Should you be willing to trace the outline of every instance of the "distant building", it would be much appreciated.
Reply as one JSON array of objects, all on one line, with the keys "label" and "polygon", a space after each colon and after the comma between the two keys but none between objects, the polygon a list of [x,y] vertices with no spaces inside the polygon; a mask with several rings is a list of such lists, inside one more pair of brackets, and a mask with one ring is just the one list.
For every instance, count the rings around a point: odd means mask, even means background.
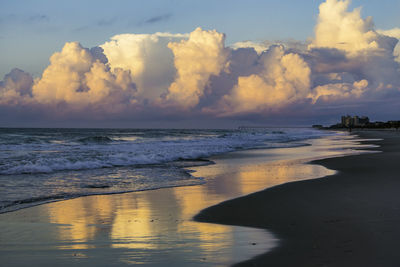
[{"label": "distant building", "polygon": [[385,122],[378,121],[374,122],[371,122],[368,117],[364,116],[358,117],[360,116],[353,116],[347,115],[341,117],[341,122],[330,126],[328,127],[322,127],[322,129],[340,129],[347,128],[351,131],[352,128],[378,129],[394,129],[399,130],[400,128],[400,120],[393,120]]},{"label": "distant building", "polygon": [[367,126],[365,125],[369,124],[370,121],[368,117],[366,116],[361,116],[363,117],[358,117],[357,124],[354,125],[359,126]]},{"label": "distant building", "polygon": [[351,117],[350,115],[346,115],[341,117],[341,123],[343,127],[348,127],[346,128],[355,127],[361,127],[367,125],[369,122],[369,118],[365,116],[359,117],[360,116],[355,116]]},{"label": "distant building", "polygon": [[353,118],[349,115],[345,115],[347,116],[342,116],[341,119],[341,123],[343,127],[352,127],[354,124]]}]

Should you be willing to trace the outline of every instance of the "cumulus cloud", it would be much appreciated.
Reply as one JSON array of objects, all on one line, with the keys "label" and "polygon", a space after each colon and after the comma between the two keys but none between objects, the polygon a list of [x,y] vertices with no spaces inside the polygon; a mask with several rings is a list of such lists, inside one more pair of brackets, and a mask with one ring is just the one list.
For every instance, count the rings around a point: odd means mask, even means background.
[{"label": "cumulus cloud", "polygon": [[0,107],[25,107],[55,110],[61,106],[65,112],[94,111],[98,114],[110,114],[117,116],[146,116],[152,118],[158,114],[217,117],[259,116],[266,117],[272,115],[289,114],[328,110],[341,106],[340,112],[346,112],[347,107],[367,108],[373,103],[381,103],[390,97],[392,110],[396,105],[396,99],[400,99],[400,29],[376,30],[372,18],[361,18],[361,9],[348,10],[350,0],[327,0],[320,5],[315,35],[308,43],[292,41],[279,44],[268,41],[258,43],[249,41],[235,43],[229,47],[225,47],[225,35],[215,30],[205,30],[198,28],[188,34],[157,33],[151,34],[122,34],[113,36],[109,41],[91,49],[85,48],[77,42],[66,43],[62,50],[53,54],[50,59],[50,64],[39,78],[33,79],[29,74],[17,69],[12,70],[0,83]]},{"label": "cumulus cloud", "polygon": [[174,64],[177,70],[176,80],[171,84],[165,97],[165,104],[172,105],[186,109],[195,107],[199,102],[200,98],[204,95],[204,89],[208,82],[211,75],[219,75],[227,66],[228,50],[224,47],[225,35],[214,30],[207,31],[197,28],[190,35],[188,40],[183,40],[179,42],[171,42],[167,45],[172,51],[174,55]]},{"label": "cumulus cloud", "polygon": [[155,33],[153,34],[122,34],[113,36],[111,40],[99,46],[104,50],[104,54],[107,58],[110,66],[112,70],[118,68],[129,70],[133,79],[137,85],[138,91],[138,95],[149,98],[157,98],[173,82],[175,75],[175,69],[173,65],[173,56],[172,52],[168,47],[168,43],[179,41],[183,39],[187,39],[188,34]]},{"label": "cumulus cloud", "polygon": [[245,48],[252,48],[259,54],[260,54],[268,49],[272,44],[268,42],[258,43],[250,41],[244,41],[240,42],[237,42],[230,46],[234,49]]},{"label": "cumulus cloud", "polygon": [[224,96],[220,104],[222,108],[221,115],[229,115],[245,113],[262,112],[273,110],[280,108],[296,101],[304,99],[308,95],[310,86],[310,69],[308,65],[298,54],[286,53],[283,46],[273,46],[267,52],[262,55],[261,60],[263,67],[260,73],[254,74],[247,76],[239,76],[237,85],[232,90],[230,94]]},{"label": "cumulus cloud", "polygon": [[362,80],[352,83],[333,83],[321,85],[314,88],[308,97],[311,97],[313,101],[311,102],[316,103],[319,99],[323,101],[328,101],[352,98],[357,98],[361,97],[361,96],[368,85],[368,80]]},{"label": "cumulus cloud", "polygon": [[56,106],[61,103],[68,105],[64,108],[69,108],[73,110],[85,108],[89,106],[96,109],[111,112],[117,112],[122,110],[125,106],[130,105],[136,102],[135,96],[136,92],[135,85],[132,80],[129,70],[116,69],[112,70],[107,66],[106,58],[101,53],[101,49],[97,48],[91,50],[84,48],[77,42],[66,43],[61,52],[57,52],[52,55],[50,59],[50,65],[46,68],[41,77],[34,80],[31,75],[18,69],[14,69],[4,77],[4,79],[0,84],[0,103],[4,105],[37,105]]},{"label": "cumulus cloud", "polygon": [[0,104],[9,105],[15,105],[25,103],[30,100],[31,96],[31,90],[33,83],[33,79],[31,75],[19,69],[15,68],[9,73],[5,75],[4,79],[0,83]]},{"label": "cumulus cloud", "polygon": [[362,19],[360,13],[362,8],[357,8],[352,11],[347,11],[350,1],[348,0],[328,0],[319,6],[319,12],[318,21],[315,30],[315,38],[309,48],[316,47],[335,48],[352,53],[367,49],[378,49],[379,45],[377,41],[378,35],[373,29],[374,27],[372,17],[367,17],[366,19]]},{"label": "cumulus cloud", "polygon": [[328,0],[320,5],[317,25],[315,29],[315,37],[305,53],[312,70],[313,88],[309,96],[313,103],[320,102],[337,102],[344,99],[352,99],[356,101],[362,97],[377,98],[393,93],[393,88],[400,88],[398,63],[394,61],[393,55],[397,40],[395,35],[396,30],[387,32],[376,30],[371,16],[364,19],[360,15],[361,7],[348,12],[349,0]]},{"label": "cumulus cloud", "polygon": [[392,28],[394,29],[384,30],[379,30],[378,28],[377,32],[383,35],[395,38],[398,40],[396,47],[395,46],[393,54],[396,58],[396,61],[399,62],[400,62],[400,28]]},{"label": "cumulus cloud", "polygon": [[83,47],[77,42],[66,43],[61,52],[54,53],[50,59],[50,64],[44,71],[41,78],[36,81],[32,88],[32,92],[34,99],[41,103],[47,104],[63,102],[71,105],[80,106],[84,106],[96,104],[101,104],[103,108],[110,109],[115,109],[114,103],[125,104],[134,102],[136,90],[131,78],[129,70],[124,70],[117,68],[111,71],[110,68],[94,56],[89,49]]},{"label": "cumulus cloud", "polygon": [[[386,32],[376,31],[371,17],[364,19],[360,15],[361,8],[348,11],[349,1],[333,0],[328,0],[320,5],[320,11],[314,37],[308,48],[301,45],[293,46],[270,46],[269,51],[251,42],[234,43],[233,48],[240,47],[248,47],[259,50],[260,56],[251,74],[245,75],[238,75],[236,84],[230,92],[224,96],[216,107],[207,108],[203,110],[225,116],[234,116],[238,114],[254,113],[265,114],[275,113],[295,104],[304,107],[318,103],[319,105],[338,103],[343,100],[357,102],[363,97],[372,99],[387,96],[400,88],[398,65],[393,59],[393,51],[397,41],[397,29]],[[263,65],[261,69],[257,67]]]}]

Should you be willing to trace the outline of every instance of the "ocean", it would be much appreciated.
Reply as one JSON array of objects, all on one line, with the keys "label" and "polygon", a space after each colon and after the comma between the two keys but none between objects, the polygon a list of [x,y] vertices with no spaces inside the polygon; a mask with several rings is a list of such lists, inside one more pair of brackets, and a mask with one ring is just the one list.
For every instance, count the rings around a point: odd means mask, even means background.
[{"label": "ocean", "polygon": [[207,157],[233,151],[250,149],[300,146],[302,140],[337,134],[329,131],[322,131],[310,128],[252,128],[229,130],[163,129],[87,129],[1,128],[0,133],[0,213],[11,211],[44,203],[91,195],[110,194],[148,190],[171,187],[195,185],[205,183],[202,178],[192,176],[186,167],[211,164]]}]

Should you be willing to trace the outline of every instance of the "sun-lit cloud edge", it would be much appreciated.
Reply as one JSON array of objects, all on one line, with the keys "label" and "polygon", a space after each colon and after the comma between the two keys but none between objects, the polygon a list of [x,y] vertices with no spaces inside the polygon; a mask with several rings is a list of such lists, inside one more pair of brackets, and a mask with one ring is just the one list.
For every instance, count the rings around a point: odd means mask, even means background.
[{"label": "sun-lit cloud edge", "polygon": [[89,49],[76,42],[66,43],[61,51],[50,56],[50,64],[39,77],[34,79],[30,74],[15,68],[0,81],[0,107],[27,109],[47,110],[52,116],[84,113],[98,116],[117,117],[122,115],[157,117],[160,113],[175,116],[198,114],[211,117],[231,117],[255,114],[266,117],[315,108],[319,111],[344,102],[358,104],[390,98],[400,99],[400,47],[398,43],[400,36],[400,28],[385,30],[375,29],[372,17],[362,18],[360,8],[349,10],[350,0],[327,0],[320,5],[314,37],[308,39],[307,43],[286,44],[266,41],[259,43],[248,41],[238,42],[228,47],[225,43],[225,35],[215,30],[196,29],[190,33],[118,34],[99,46]]}]

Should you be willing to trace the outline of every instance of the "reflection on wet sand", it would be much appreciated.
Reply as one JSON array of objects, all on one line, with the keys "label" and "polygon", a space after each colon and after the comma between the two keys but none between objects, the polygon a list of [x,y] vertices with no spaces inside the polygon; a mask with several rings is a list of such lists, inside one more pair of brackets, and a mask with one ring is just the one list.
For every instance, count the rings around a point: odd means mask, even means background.
[{"label": "reflection on wet sand", "polygon": [[[59,225],[58,233],[59,239],[71,243],[70,245],[64,245],[59,248],[84,249],[93,248],[94,246],[86,242],[95,238],[98,228],[94,226],[108,221],[110,216],[113,211],[113,204],[110,200],[92,201],[88,202],[85,198],[79,198],[72,201],[67,201],[64,203],[55,203],[55,205],[51,205],[45,210],[47,211],[50,223]],[[56,204],[62,204],[60,206]]]},{"label": "reflection on wet sand", "polygon": [[122,199],[122,206],[130,207],[134,207],[136,208],[122,209],[118,209],[115,213],[111,229],[110,237],[112,241],[112,248],[126,248],[133,249],[138,248],[151,249],[155,249],[157,245],[149,241],[153,237],[155,231],[152,226],[155,225],[149,223],[151,220],[151,209],[144,206],[148,203],[143,203],[142,199],[134,201],[131,199]]},{"label": "reflection on wet sand", "polygon": [[[0,224],[10,229],[15,222],[23,223],[26,216],[31,216],[31,222],[25,222],[32,233],[20,234],[20,246],[15,246],[15,250],[22,249],[30,250],[29,245],[34,243],[28,236],[33,234],[39,236],[35,231],[43,231],[43,227],[36,227],[34,223],[48,224],[46,249],[38,253],[48,253],[53,250],[51,259],[65,265],[70,264],[68,256],[73,255],[90,261],[85,264],[100,265],[142,264],[161,265],[170,264],[183,266],[198,265],[202,263],[212,265],[225,265],[244,260],[266,251],[276,245],[276,241],[272,235],[262,230],[194,222],[191,218],[202,209],[228,199],[251,193],[282,183],[332,174],[334,172],[321,166],[303,163],[305,159],[337,155],[344,152],[340,150],[325,150],[336,146],[355,146],[349,138],[348,143],[329,138],[307,141],[314,145],[300,147],[257,150],[237,152],[213,158],[217,164],[192,168],[195,176],[204,177],[206,181],[205,185],[200,185],[114,195],[84,197],[40,206],[8,214],[0,214]],[[0,250],[7,246],[9,236],[0,230]],[[35,243],[39,252],[41,244]]]}]

